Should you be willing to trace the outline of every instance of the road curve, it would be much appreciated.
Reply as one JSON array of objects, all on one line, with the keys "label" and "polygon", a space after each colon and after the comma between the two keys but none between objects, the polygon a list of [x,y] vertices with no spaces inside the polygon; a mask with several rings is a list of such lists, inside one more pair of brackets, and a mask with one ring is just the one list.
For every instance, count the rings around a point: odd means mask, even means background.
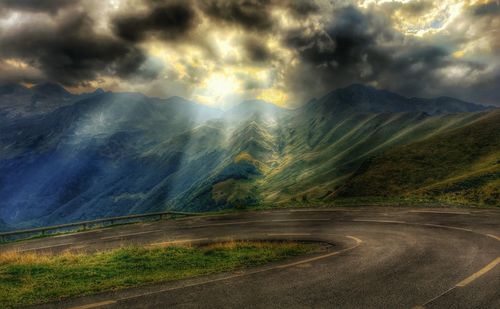
[{"label": "road curve", "polygon": [[354,208],[306,209],[247,212],[189,218],[180,220],[131,225],[3,245],[0,250],[45,251],[83,250],[90,252],[130,244],[161,245],[166,243],[207,242],[234,239],[286,239],[323,241],[334,244],[331,250],[317,255],[248,270],[156,284],[68,300],[38,307],[43,308],[217,308],[221,307],[260,308],[500,308],[500,210],[415,209],[403,208],[358,207]]}]

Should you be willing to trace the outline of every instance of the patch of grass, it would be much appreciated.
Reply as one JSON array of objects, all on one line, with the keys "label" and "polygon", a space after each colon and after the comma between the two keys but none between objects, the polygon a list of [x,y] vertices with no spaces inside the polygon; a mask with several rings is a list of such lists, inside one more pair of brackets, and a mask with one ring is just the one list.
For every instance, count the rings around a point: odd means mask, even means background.
[{"label": "patch of grass", "polygon": [[495,110],[465,127],[444,132],[421,141],[393,148],[365,162],[351,178],[336,193],[336,197],[362,197],[377,196],[385,198],[390,197],[407,197],[411,199],[428,199],[446,203],[475,205],[480,206],[500,206],[500,194],[498,187],[500,176],[500,111]]},{"label": "patch of grass", "polygon": [[140,285],[148,283],[173,280],[249,267],[257,266],[320,250],[320,245],[292,242],[225,242],[202,247],[175,246],[151,248],[129,247],[89,254],[68,252],[57,255],[12,252],[0,254],[0,308],[6,308],[55,301],[65,298]]}]

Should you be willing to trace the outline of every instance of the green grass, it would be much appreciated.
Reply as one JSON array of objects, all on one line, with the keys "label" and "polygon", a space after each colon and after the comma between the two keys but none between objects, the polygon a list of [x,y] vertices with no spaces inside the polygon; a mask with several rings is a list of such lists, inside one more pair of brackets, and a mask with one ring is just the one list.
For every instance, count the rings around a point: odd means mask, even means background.
[{"label": "green grass", "polygon": [[444,132],[424,140],[391,149],[365,162],[337,193],[337,197],[367,197],[371,196],[388,197],[405,197],[411,199],[427,199],[445,203],[484,206],[500,206],[500,190],[498,186],[500,178],[500,112],[492,111],[474,122],[464,127]]},{"label": "green grass", "polygon": [[319,245],[293,242],[228,242],[202,247],[188,247],[178,246],[151,248],[134,247],[124,248],[90,254],[68,252],[58,255],[23,254],[14,252],[0,254],[0,308],[6,308],[55,301],[70,297],[85,295],[155,282],[173,280],[249,267],[253,267],[321,250]]}]

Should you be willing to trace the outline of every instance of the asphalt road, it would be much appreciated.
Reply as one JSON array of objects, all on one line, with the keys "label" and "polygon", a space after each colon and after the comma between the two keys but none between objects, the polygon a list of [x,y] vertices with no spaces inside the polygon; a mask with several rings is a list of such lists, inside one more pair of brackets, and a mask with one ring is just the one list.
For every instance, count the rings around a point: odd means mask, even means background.
[{"label": "asphalt road", "polygon": [[488,210],[380,208],[358,208],[261,211],[188,218],[180,220],[131,225],[3,245],[0,250],[41,251],[57,252],[67,250],[95,251],[130,244],[161,245],[167,243],[195,242],[199,243],[233,239],[285,239],[322,241],[333,244],[330,250],[319,254],[248,270],[156,284],[73,299],[40,307],[47,308],[310,308],[500,308],[500,210]]}]

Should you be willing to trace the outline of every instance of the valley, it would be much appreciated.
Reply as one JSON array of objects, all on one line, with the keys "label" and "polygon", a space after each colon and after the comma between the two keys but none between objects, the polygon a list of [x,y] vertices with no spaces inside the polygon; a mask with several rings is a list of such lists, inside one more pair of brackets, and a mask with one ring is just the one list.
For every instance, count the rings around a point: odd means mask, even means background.
[{"label": "valley", "polygon": [[[52,89],[45,96],[53,98],[51,107],[35,114],[26,112],[25,106],[19,111],[0,109],[0,218],[10,226],[28,227],[163,210],[207,211],[265,206],[325,205],[356,198],[384,200],[398,198],[449,205],[499,206],[500,152],[500,113],[495,109],[450,98],[425,99],[409,98],[367,86],[355,85],[335,90],[296,109],[285,109],[260,100],[245,101],[227,110],[216,109],[177,97],[166,99],[151,98],[137,93],[97,92],[75,96],[53,85],[34,89]],[[23,96],[33,90],[24,89]]]}]

